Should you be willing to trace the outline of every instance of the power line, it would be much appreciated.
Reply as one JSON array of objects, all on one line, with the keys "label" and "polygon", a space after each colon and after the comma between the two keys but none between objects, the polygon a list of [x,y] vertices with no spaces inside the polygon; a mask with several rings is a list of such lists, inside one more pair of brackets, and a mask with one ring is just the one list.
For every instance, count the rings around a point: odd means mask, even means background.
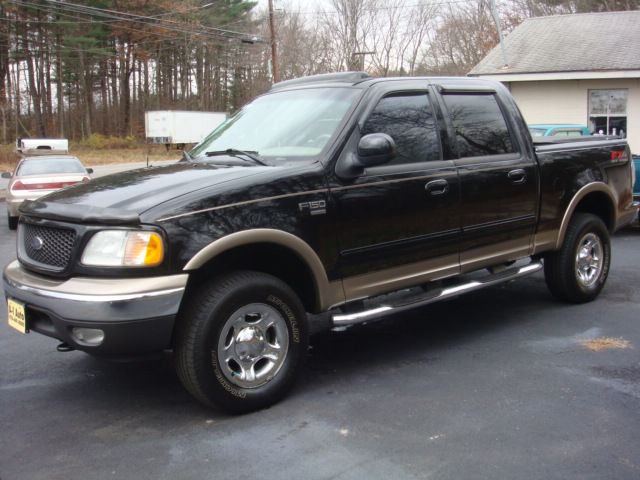
[{"label": "power line", "polygon": [[[144,32],[151,36],[161,37],[160,39],[152,40],[146,38],[140,41],[141,44],[146,45],[150,43],[157,43],[165,41],[180,42],[184,40],[182,37],[176,35],[175,32],[173,34],[168,32],[151,30]],[[131,27],[123,26],[119,26],[118,29],[129,31],[129,32],[140,33],[140,30],[137,30]],[[225,45],[219,41],[208,38],[205,40],[200,40],[208,43],[212,43],[216,45]],[[68,18],[78,18],[74,15],[61,12],[56,12],[57,15]],[[2,18],[0,19],[13,24],[17,19]],[[25,20],[20,19],[20,22],[26,24],[30,24],[33,19]],[[97,20],[96,24],[102,24],[103,22]],[[11,36],[11,34],[7,32],[7,36]],[[96,47],[100,49],[105,47]],[[58,22],[50,22],[54,24]],[[70,24],[74,22],[66,22]],[[83,50],[88,52],[90,50]]]},{"label": "power line", "polygon": [[[122,20],[99,20],[95,19],[87,20],[78,20],[76,15],[66,15],[68,16],[77,19],[73,21],[37,20],[30,19],[32,20],[14,19],[13,21],[21,23],[53,24],[96,24],[94,23],[109,24],[116,23]],[[207,4],[178,12],[174,11],[161,13],[156,15],[150,15],[149,18],[159,19],[162,17],[173,15],[183,15],[190,12],[201,10],[215,4],[212,2]],[[222,26],[244,21],[243,19],[225,24]],[[48,7],[45,11],[51,11]],[[0,19],[1,21],[6,19]]]},{"label": "power line", "polygon": [[[174,28],[181,29],[188,28],[192,30],[193,26],[171,20],[163,20],[164,23],[160,24],[154,22],[158,19],[150,16],[141,15],[100,8],[75,4],[58,0],[43,0],[47,3],[65,8],[72,11],[77,11],[81,13],[95,14],[124,21],[140,22],[150,24],[149,21],[152,21],[151,25],[169,29]],[[198,26],[197,28],[203,29],[212,33],[226,37],[247,37],[248,33],[207,26]],[[181,30],[184,33],[188,33]]]},{"label": "power line", "polygon": [[[439,0],[435,1],[430,1],[407,5],[387,6],[364,8],[360,10],[363,12],[371,12],[400,9],[411,9],[420,7],[435,6],[457,4],[474,2],[478,2],[483,0]],[[325,10],[323,11],[301,11],[295,12],[303,15],[338,15],[342,13],[336,10]]]},{"label": "power line", "polygon": [[[65,11],[68,17],[77,18],[78,14],[88,16],[92,18],[98,17],[103,22],[109,21],[109,23],[124,22],[129,22],[184,34],[206,36],[211,36],[223,39],[233,39],[253,43],[267,43],[264,39],[248,33],[202,25],[192,25],[168,19],[160,19],[154,16],[140,15],[95,7],[84,6],[56,0],[44,0],[48,5],[34,3],[27,0],[9,0],[15,5],[41,10],[53,15],[62,15]],[[68,14],[70,13],[76,15],[76,17]]]}]

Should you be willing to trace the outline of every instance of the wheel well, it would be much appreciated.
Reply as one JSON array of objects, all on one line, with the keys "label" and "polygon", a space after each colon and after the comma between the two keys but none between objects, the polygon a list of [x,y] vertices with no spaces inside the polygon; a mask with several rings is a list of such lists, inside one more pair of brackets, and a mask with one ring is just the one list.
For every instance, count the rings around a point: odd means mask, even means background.
[{"label": "wheel well", "polygon": [[602,192],[593,192],[582,198],[574,210],[574,214],[578,212],[594,214],[602,219],[610,232],[614,230],[614,208],[608,195]]},{"label": "wheel well", "polygon": [[316,313],[318,308],[318,301],[316,293],[316,287],[312,272],[302,259],[296,254],[285,247],[270,243],[258,243],[238,247],[228,250],[218,255],[190,275],[187,287],[187,292],[220,273],[232,270],[249,270],[258,271],[272,275],[280,279],[289,285],[299,297],[306,311]]}]

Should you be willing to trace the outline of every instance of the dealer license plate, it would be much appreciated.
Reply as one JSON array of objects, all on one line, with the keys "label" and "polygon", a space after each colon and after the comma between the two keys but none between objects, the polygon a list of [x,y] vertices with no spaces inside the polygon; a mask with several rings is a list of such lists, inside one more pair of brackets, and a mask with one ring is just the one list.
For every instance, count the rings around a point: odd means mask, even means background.
[{"label": "dealer license plate", "polygon": [[17,301],[8,298],[8,321],[9,325],[24,334],[27,333],[26,317],[25,312],[25,306]]}]

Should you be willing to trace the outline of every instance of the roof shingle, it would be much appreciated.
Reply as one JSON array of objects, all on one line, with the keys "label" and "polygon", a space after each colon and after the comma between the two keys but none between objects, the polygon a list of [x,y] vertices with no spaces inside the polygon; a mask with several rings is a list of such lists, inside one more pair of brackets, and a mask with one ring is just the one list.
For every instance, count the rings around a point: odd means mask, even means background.
[{"label": "roof shingle", "polygon": [[529,18],[512,31],[505,39],[508,67],[504,68],[503,56],[498,44],[482,61],[471,70],[470,75],[591,71],[632,70],[640,70],[640,11],[615,12],[578,14]]}]

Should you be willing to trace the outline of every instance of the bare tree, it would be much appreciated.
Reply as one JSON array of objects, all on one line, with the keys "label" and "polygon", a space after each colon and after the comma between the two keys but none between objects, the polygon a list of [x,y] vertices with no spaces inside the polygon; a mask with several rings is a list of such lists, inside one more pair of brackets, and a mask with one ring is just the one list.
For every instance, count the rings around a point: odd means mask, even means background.
[{"label": "bare tree", "polygon": [[454,7],[450,4],[447,9],[442,12],[440,23],[436,29],[428,50],[425,55],[420,69],[430,73],[454,75],[464,75],[484,57],[498,42],[498,33],[487,0],[478,0],[480,1]]},{"label": "bare tree", "polygon": [[374,19],[375,25],[366,41],[367,49],[372,52],[373,73],[380,76],[414,74],[420,52],[424,49],[427,32],[434,27],[434,21],[437,15],[437,5],[426,0],[422,0],[417,3],[413,0],[391,0],[376,12]]},{"label": "bare tree", "polygon": [[336,70],[357,70],[361,68],[361,60],[359,56],[366,50],[366,40],[374,27],[375,12],[379,4],[379,0],[330,0],[334,11],[326,12],[323,17],[323,24],[325,32],[335,45],[335,56],[332,67]]},{"label": "bare tree", "polygon": [[371,29],[369,37],[365,40],[367,44],[367,50],[371,52],[374,71],[377,75],[384,76],[388,76],[393,67],[398,67],[400,63],[398,57],[402,57],[402,52],[406,43],[407,33],[406,28],[405,13],[407,9],[405,0],[388,0],[385,4],[385,8],[380,10],[372,15],[375,28]]},{"label": "bare tree", "polygon": [[280,75],[283,80],[308,75],[331,71],[332,45],[328,36],[324,34],[322,19],[314,15],[309,19],[297,8],[290,6],[284,6],[277,18],[278,26],[278,35],[279,67]]}]

